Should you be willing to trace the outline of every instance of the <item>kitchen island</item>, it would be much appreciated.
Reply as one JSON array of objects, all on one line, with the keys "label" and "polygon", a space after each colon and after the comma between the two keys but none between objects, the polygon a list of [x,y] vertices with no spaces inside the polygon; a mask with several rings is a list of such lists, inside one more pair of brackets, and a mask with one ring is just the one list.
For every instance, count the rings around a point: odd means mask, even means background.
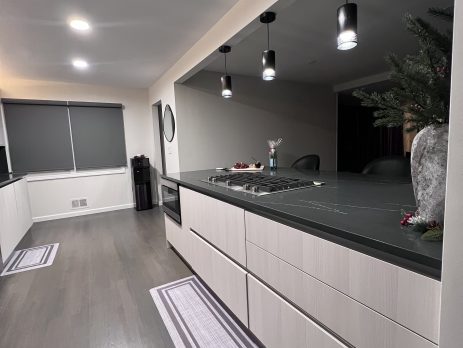
[{"label": "kitchen island", "polygon": [[[415,209],[411,182],[359,175],[323,172],[300,172],[289,169],[281,169],[276,173],[265,174],[325,182],[325,185],[260,196],[247,192],[240,192],[208,182],[207,178],[222,173],[211,170],[169,174],[163,178],[179,183],[182,221],[181,226],[166,216],[166,232],[168,241],[237,317],[245,325],[268,347],[304,346],[363,347],[436,347],[438,342],[440,298],[440,272],[442,243],[422,241],[417,233],[400,227],[401,210],[411,211]],[[307,345],[302,342],[306,337],[311,343]]]},{"label": "kitchen island", "polygon": [[290,169],[280,169],[276,174],[287,177],[297,177],[325,182],[323,186],[273,194],[257,197],[248,193],[234,191],[205,182],[209,176],[224,173],[213,170],[198,171],[169,174],[166,178],[175,181],[183,186],[255,213],[314,234],[326,239],[438,279],[440,278],[442,255],[442,243],[422,241],[420,235],[400,225],[401,211],[414,211],[416,207],[411,182],[406,180],[393,181],[382,178],[351,174],[328,172],[303,172]]}]

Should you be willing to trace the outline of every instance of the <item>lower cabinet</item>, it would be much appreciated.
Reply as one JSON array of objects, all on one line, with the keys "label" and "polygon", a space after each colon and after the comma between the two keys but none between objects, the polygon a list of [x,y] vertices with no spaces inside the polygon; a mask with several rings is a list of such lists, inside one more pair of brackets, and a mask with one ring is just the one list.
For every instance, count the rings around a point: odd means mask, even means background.
[{"label": "lower cabinet", "polygon": [[183,228],[173,220],[169,216],[165,215],[166,237],[168,242],[177,250],[193,269],[212,290],[239,319],[244,325],[248,326],[247,297],[247,287],[246,278],[247,272],[193,232],[184,227]]},{"label": "lower cabinet", "polygon": [[248,275],[249,311],[249,328],[264,345],[268,348],[281,348],[285,347],[298,348],[345,348],[347,347],[333,336],[316,324],[279,296],[251,275]]},{"label": "lower cabinet", "polygon": [[183,230],[181,225],[180,225],[166,214],[164,214],[166,234],[166,238],[169,243],[181,254],[183,258],[189,262],[189,236],[188,231]]},{"label": "lower cabinet", "polygon": [[15,192],[16,201],[16,205],[18,213],[18,217],[20,226],[22,232],[20,233],[21,237],[27,232],[32,225],[33,221],[32,220],[32,215],[31,211],[29,193],[27,185],[27,179],[21,179],[13,184]]},{"label": "lower cabinet", "polygon": [[[331,287],[260,248],[248,242],[247,246],[248,256],[248,270],[254,274],[311,316],[355,347],[362,348],[434,348],[438,347],[428,340],[378,313]],[[275,320],[264,316],[262,320]]]},{"label": "lower cabinet", "polygon": [[[437,345],[439,338],[441,282],[353,250],[252,213],[246,212],[246,235],[247,241],[275,256],[279,259],[356,301],[389,319],[387,322],[400,324]],[[250,252],[247,246],[247,266],[252,270],[249,264],[250,260]],[[360,326],[360,335],[363,330]]]},{"label": "lower cabinet", "polygon": [[4,263],[14,251],[16,247],[32,225],[32,219],[28,192],[26,179],[21,179],[0,189],[0,243],[2,258],[2,262]]},{"label": "lower cabinet", "polygon": [[13,184],[0,188],[0,241],[2,258],[2,262],[5,262],[16,247],[18,236],[17,237],[20,227],[16,204],[15,193]]},{"label": "lower cabinet", "polygon": [[185,188],[181,188],[183,227],[166,216],[166,229],[167,239],[178,251],[194,270],[244,325],[248,327],[267,348],[336,348],[345,347],[370,348],[436,348],[439,335],[440,283],[429,278],[265,218]]},{"label": "lower cabinet", "polygon": [[222,201],[188,189],[180,186],[180,195],[182,215],[182,223],[185,228],[193,230],[220,250],[242,265],[246,265],[245,234],[245,229],[244,210]]},{"label": "lower cabinet", "polygon": [[195,234],[190,231],[190,246],[192,251],[190,259],[188,260],[191,266],[195,271],[215,293],[239,319],[244,325],[248,326],[247,299],[247,285],[246,278],[247,272],[235,263],[226,257]]}]

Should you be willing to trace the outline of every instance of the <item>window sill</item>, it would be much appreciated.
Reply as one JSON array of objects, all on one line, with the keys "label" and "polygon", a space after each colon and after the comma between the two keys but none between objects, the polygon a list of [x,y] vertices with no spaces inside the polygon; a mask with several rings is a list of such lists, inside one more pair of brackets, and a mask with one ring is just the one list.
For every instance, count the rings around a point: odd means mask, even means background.
[{"label": "window sill", "polygon": [[63,172],[55,173],[27,174],[26,178],[28,182],[42,181],[55,180],[75,178],[86,177],[107,175],[124,174],[128,171],[126,167],[119,167],[121,168],[101,169],[97,170],[75,171]]}]

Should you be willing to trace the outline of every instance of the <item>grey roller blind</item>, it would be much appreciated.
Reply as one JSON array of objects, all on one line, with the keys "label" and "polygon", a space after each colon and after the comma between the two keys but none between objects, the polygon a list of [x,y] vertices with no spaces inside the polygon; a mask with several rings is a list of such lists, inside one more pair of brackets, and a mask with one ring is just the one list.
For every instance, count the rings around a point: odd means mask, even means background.
[{"label": "grey roller blind", "polygon": [[74,168],[69,124],[68,110],[65,102],[35,101],[19,101],[2,99],[4,110],[11,162],[13,172],[20,173],[47,171],[69,170]]},{"label": "grey roller blind", "polygon": [[122,105],[118,104],[91,103],[75,102],[69,102],[69,109],[71,122],[72,136],[76,168],[81,169],[116,167],[127,166],[127,160],[125,144],[124,127],[122,109]]}]

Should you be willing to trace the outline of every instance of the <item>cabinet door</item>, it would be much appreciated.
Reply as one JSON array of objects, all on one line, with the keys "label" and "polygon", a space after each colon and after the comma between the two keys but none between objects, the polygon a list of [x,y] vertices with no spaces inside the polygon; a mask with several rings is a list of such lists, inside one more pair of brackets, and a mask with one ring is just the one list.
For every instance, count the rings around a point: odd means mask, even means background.
[{"label": "cabinet door", "polygon": [[248,252],[248,267],[250,271],[268,284],[319,322],[356,347],[361,348],[397,348],[401,347],[414,348],[437,348],[434,344],[428,340],[378,313],[289,264],[253,244],[248,242],[247,248]]},{"label": "cabinet door", "polygon": [[235,206],[185,188],[181,187],[180,192],[182,219],[182,225],[193,230],[236,261],[242,265],[246,265],[244,210]]},{"label": "cabinet door", "polygon": [[361,303],[367,306],[435,343],[438,343],[441,283],[433,279],[339,245],[246,211],[246,226],[247,240],[281,259],[307,274],[334,288]]},{"label": "cabinet door", "polygon": [[21,179],[13,184],[15,192],[16,202],[18,213],[19,222],[23,235],[20,236],[21,239],[25,233],[26,233],[32,225],[32,217],[30,203],[28,188],[26,179]]},{"label": "cabinet door", "polygon": [[22,237],[21,232],[22,226],[19,222],[18,212],[16,204],[15,192],[13,184],[0,188],[0,241],[2,257],[2,261],[5,262],[11,254]]},{"label": "cabinet door", "polygon": [[264,345],[268,348],[281,348],[285,347],[298,348],[346,348],[346,346],[304,315],[291,305],[252,276],[248,274],[249,312],[249,328]]},{"label": "cabinet door", "polygon": [[190,264],[195,271],[226,305],[240,320],[244,325],[248,326],[247,313],[247,293],[246,276],[247,272],[199,237],[190,231],[191,253]]},{"label": "cabinet door", "polygon": [[164,214],[166,234],[166,238],[168,242],[172,244],[172,245],[182,256],[189,264],[190,261],[190,257],[189,253],[190,247],[189,235],[178,223],[168,216],[169,215]]}]

